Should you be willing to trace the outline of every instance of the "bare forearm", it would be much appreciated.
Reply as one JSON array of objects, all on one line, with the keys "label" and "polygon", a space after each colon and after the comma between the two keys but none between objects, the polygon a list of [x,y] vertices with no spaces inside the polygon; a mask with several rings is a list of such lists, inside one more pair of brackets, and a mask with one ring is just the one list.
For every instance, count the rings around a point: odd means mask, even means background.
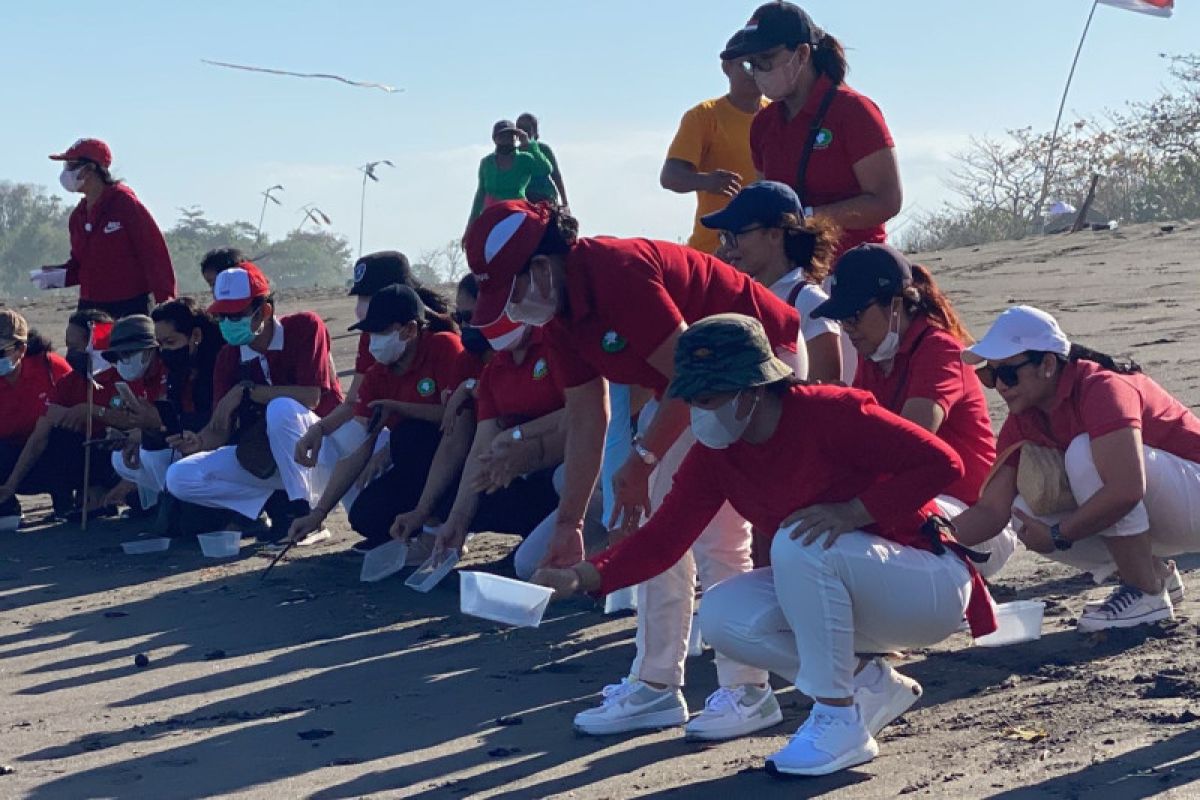
[{"label": "bare forearm", "polygon": [[462,471],[474,434],[475,426],[462,420],[450,434],[443,435],[434,456],[417,508],[430,514],[455,477]]},{"label": "bare forearm", "polygon": [[1059,524],[1062,537],[1071,541],[1077,541],[1091,537],[1111,527],[1132,511],[1138,501],[1132,498],[1128,490],[1104,484],[1101,489]]},{"label": "bare forearm", "polygon": [[668,160],[664,165],[660,174],[660,185],[669,191],[683,194],[701,191],[704,187],[704,174],[697,171],[694,165],[676,160]]},{"label": "bare forearm", "polygon": [[652,419],[640,436],[642,445],[661,459],[688,426],[690,418],[687,405],[680,400],[663,398]]},{"label": "bare forearm", "polygon": [[328,482],[315,508],[328,515],[355,482],[373,455],[378,433],[367,438],[355,451],[345,458],[338,461]]},{"label": "bare forearm", "polygon": [[864,194],[846,200],[814,208],[814,215],[821,215],[831,219],[844,229],[861,229],[873,227],[885,223],[894,217],[898,211],[895,200],[871,194]]},{"label": "bare forearm", "polygon": [[464,520],[469,525],[479,507],[479,493],[473,487],[483,470],[482,463],[479,457],[490,451],[491,433],[480,427],[476,432],[466,462],[455,499],[449,516]]}]

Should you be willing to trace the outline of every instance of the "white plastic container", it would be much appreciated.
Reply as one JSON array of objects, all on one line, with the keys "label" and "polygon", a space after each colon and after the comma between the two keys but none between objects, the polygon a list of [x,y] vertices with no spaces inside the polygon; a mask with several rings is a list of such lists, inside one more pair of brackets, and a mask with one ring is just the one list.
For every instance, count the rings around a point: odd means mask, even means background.
[{"label": "white plastic container", "polygon": [[240,551],[241,532],[230,530],[199,534],[197,536],[204,556],[212,558],[225,558],[237,556]]},{"label": "white plastic container", "polygon": [[974,640],[974,645],[986,647],[995,647],[1036,640],[1041,637],[1045,603],[1041,601],[1016,601],[998,605],[996,609],[998,625],[997,631]]},{"label": "white plastic container", "polygon": [[445,578],[458,562],[459,554],[457,550],[449,550],[439,556],[432,556],[427,560],[405,581],[405,585],[419,592],[427,593]]},{"label": "white plastic container", "polygon": [[392,540],[369,551],[364,557],[360,574],[360,582],[377,582],[389,577],[402,569],[406,563],[408,548],[406,543],[399,540]]},{"label": "white plastic container", "polygon": [[139,555],[165,551],[169,549],[171,543],[171,539],[166,537],[151,538],[122,542],[121,546],[126,554],[131,555]]},{"label": "white plastic container", "polygon": [[611,593],[606,595],[604,611],[605,615],[618,613],[624,611],[636,611],[637,607],[637,586],[631,586]]},{"label": "white plastic container", "polygon": [[549,588],[483,572],[463,571],[460,575],[460,608],[462,613],[493,621],[521,627],[538,627],[554,591]]}]

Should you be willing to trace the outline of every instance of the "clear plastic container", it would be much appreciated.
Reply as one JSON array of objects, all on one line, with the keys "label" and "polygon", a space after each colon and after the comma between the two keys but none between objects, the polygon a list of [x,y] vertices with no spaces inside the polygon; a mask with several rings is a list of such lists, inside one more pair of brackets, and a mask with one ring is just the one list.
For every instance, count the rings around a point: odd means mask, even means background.
[{"label": "clear plastic container", "polygon": [[230,530],[199,534],[197,536],[204,556],[212,558],[225,558],[237,556],[240,551],[241,532]]},{"label": "clear plastic container", "polygon": [[1045,603],[1041,601],[1016,601],[998,605],[996,609],[998,628],[995,632],[974,640],[974,645],[986,647],[995,647],[1036,640],[1041,637]]},{"label": "clear plastic container", "polygon": [[449,550],[438,556],[432,556],[427,560],[405,581],[405,585],[419,592],[427,593],[445,578],[458,562],[459,554],[457,550]]},{"label": "clear plastic container", "polygon": [[493,621],[521,627],[538,627],[553,593],[553,589],[487,573],[464,571],[460,573],[460,608],[462,613]]},{"label": "clear plastic container", "polygon": [[377,582],[389,577],[404,568],[407,557],[408,548],[406,543],[398,540],[392,540],[369,551],[364,557],[360,574],[360,582]]},{"label": "clear plastic container", "polygon": [[133,555],[147,554],[169,550],[171,539],[166,537],[156,537],[122,542],[121,546],[126,554]]}]

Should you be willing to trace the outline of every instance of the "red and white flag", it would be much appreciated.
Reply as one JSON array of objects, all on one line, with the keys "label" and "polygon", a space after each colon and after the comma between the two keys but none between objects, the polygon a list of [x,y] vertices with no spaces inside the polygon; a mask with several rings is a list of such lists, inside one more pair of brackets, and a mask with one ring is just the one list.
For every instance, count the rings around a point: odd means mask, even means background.
[{"label": "red and white flag", "polygon": [[1147,14],[1163,17],[1169,17],[1173,14],[1174,0],[1097,0],[1102,4]]}]

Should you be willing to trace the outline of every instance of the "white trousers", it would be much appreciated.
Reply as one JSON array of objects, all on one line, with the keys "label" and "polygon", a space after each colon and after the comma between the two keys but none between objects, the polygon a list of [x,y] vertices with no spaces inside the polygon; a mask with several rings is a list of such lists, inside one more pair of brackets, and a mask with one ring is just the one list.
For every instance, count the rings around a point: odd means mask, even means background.
[{"label": "white trousers", "polygon": [[[971,548],[977,552],[986,553],[990,556],[987,561],[976,565],[978,571],[987,580],[998,574],[1016,551],[1019,540],[1010,522],[997,536]],[[942,495],[935,499],[942,515],[952,520],[968,508],[967,504],[949,495]]]},{"label": "white trousers", "polygon": [[813,698],[851,698],[858,654],[873,654],[931,645],[946,639],[960,627],[971,592],[970,571],[958,556],[948,551],[940,556],[862,532],[845,533],[827,550],[819,543],[807,547],[789,537],[787,528],[775,535],[771,549],[772,565],[722,582],[706,593],[699,616],[705,640],[727,655],[794,681],[798,689]]},{"label": "white trousers", "polygon": [[[1077,542],[1068,550],[1054,552],[1047,557],[1091,574],[1097,583],[1101,583],[1117,570],[1104,541],[1105,537],[1129,536],[1149,532],[1153,551],[1156,556],[1167,557],[1200,551],[1200,465],[1161,450],[1143,446],[1146,477],[1145,497],[1129,513],[1110,528],[1096,535]],[[1081,434],[1071,442],[1065,454],[1065,467],[1071,491],[1080,506],[1104,486],[1093,460],[1090,437]],[[1033,515],[1023,497],[1019,496],[1013,506]],[[1039,517],[1049,524],[1060,522],[1067,514]]]},{"label": "white trousers", "polygon": [[[750,526],[726,503],[686,554],[671,568],[638,586],[636,654],[629,674],[646,681],[682,687],[695,604],[695,589],[697,576],[704,591],[726,579],[752,570]],[[688,428],[664,456],[650,478],[650,509],[658,509],[669,490],[682,460],[696,440]],[[718,679],[721,686],[767,682],[767,671],[734,661],[714,645]]]},{"label": "white trousers", "polygon": [[271,477],[261,480],[243,469],[237,460],[235,446],[225,446],[213,451],[195,454],[172,464],[166,472],[166,489],[178,499],[208,507],[230,509],[249,518],[256,518],[273,492],[284,489],[290,500],[302,499],[315,504],[340,456],[334,441],[324,443],[315,468],[301,467],[294,459],[295,446],[304,433],[319,419],[314,413],[290,398],[276,398],[266,406],[268,437],[277,468]]},{"label": "white trousers", "polygon": [[166,487],[166,473],[176,454],[174,450],[169,449],[150,451],[143,449],[139,450],[140,466],[136,469],[130,469],[125,463],[121,451],[114,451],[111,459],[114,470],[122,479],[130,481],[137,485],[142,508],[147,509],[153,507],[157,502],[158,496]]}]

